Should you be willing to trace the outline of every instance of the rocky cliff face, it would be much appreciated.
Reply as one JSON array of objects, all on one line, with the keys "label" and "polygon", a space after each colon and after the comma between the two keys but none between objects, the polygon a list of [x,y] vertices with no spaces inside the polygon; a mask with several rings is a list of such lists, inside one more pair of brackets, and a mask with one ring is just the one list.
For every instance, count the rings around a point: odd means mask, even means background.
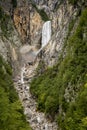
[{"label": "rocky cliff face", "polygon": [[[2,5],[1,3],[0,8],[0,26],[1,24],[0,29],[0,55],[2,55],[2,56],[5,60],[5,61],[9,62],[12,66],[14,69],[15,67],[15,72],[17,72],[16,69],[17,71],[19,56],[17,55],[19,55],[18,51],[20,46],[22,45],[20,38],[17,31],[16,30],[13,24],[13,22],[11,18],[11,15],[9,11],[10,11],[9,8],[10,10],[10,6],[9,2],[11,1],[9,1],[7,5],[7,8],[3,6]],[[9,3],[9,6],[8,5]]]},{"label": "rocky cliff face", "polygon": [[52,24],[52,31],[54,34],[56,29],[57,31],[57,28],[60,28],[62,31],[63,25],[64,27],[66,23],[67,25],[68,18],[67,20],[68,16],[70,21],[70,17],[73,16],[76,11],[75,12],[75,8],[73,11],[73,7],[68,3],[68,1],[63,2],[55,0],[53,1],[34,1],[32,0],[31,2],[25,1],[18,1],[17,7],[15,8],[14,13],[14,23],[24,43],[34,44],[36,41],[36,43],[41,42],[41,36],[42,26],[45,21],[51,20]]},{"label": "rocky cliff face", "polygon": [[13,20],[14,18],[14,23],[16,28],[19,33],[24,44],[35,44],[35,41],[37,45],[39,41],[40,44],[41,34],[41,30],[43,22],[39,14],[40,13],[37,13],[36,9],[32,7],[32,4],[26,1],[25,2],[21,1],[18,1],[18,4],[14,11],[14,16]]},{"label": "rocky cliff face", "polygon": [[[53,28],[51,29],[55,30],[55,31],[52,36],[51,41],[50,39],[49,43],[44,50],[43,53],[42,57],[44,58],[41,58],[45,61],[46,65],[51,66],[52,66],[56,63],[57,63],[59,57],[61,53],[64,43],[64,42],[66,38],[69,34],[69,26],[71,22],[75,20],[77,15],[78,15],[78,10],[71,5],[66,1],[62,3],[53,15],[55,17],[52,20],[52,24]],[[55,25],[54,23],[53,21],[55,21]]]},{"label": "rocky cliff face", "polygon": [[44,0],[46,1],[42,0],[35,0],[33,1],[37,4],[37,8],[41,10],[44,10],[48,16],[49,18],[50,20],[51,18],[52,24],[53,29],[51,30],[55,30],[58,26],[58,18],[60,18],[56,16],[58,16],[57,12],[58,14],[57,10],[60,5],[62,2],[61,0],[53,0],[55,1],[49,0]]},{"label": "rocky cliff face", "polygon": [[30,40],[29,42],[30,33],[30,29],[29,31],[30,27],[30,23],[29,25],[30,21],[29,10],[28,9],[25,5],[24,7],[19,7],[14,10],[14,23],[17,30],[20,35],[23,42],[27,43],[28,42],[29,44]]}]

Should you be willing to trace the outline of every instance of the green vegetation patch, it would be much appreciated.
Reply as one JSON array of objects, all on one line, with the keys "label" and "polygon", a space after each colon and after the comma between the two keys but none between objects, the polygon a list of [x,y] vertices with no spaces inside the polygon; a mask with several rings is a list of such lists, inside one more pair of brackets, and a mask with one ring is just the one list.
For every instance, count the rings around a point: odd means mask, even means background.
[{"label": "green vegetation patch", "polygon": [[49,18],[45,11],[42,9],[38,9],[35,3],[31,0],[32,6],[34,7],[41,17],[43,21],[49,21]]},{"label": "green vegetation patch", "polygon": [[17,6],[17,0],[11,0],[12,2],[13,8],[16,8]]},{"label": "green vegetation patch", "polygon": [[68,1],[72,4],[77,4],[78,0],[70,0]]},{"label": "green vegetation patch", "polygon": [[[47,115],[51,115],[53,117],[52,118],[58,115],[58,124],[62,129],[63,130],[86,130],[87,128],[87,98],[87,94],[86,90],[87,88],[83,87],[86,81],[87,65],[87,9],[85,9],[81,14],[78,26],[74,32],[72,36],[69,37],[65,48],[66,52],[66,53],[65,57],[61,56],[60,60],[59,60],[57,65],[52,68],[48,68],[43,74],[33,80],[31,84],[31,92],[36,96],[38,104],[38,109],[45,112]],[[68,97],[66,96],[67,94],[68,92]],[[58,111],[61,110],[61,112]],[[66,92],[64,91],[67,90]]]},{"label": "green vegetation patch", "polygon": [[12,71],[10,66],[6,63],[5,62],[0,55],[0,130],[31,130],[31,128],[30,128],[28,123],[27,123],[24,114],[23,116],[23,111],[22,104],[21,106],[19,99],[18,101],[18,97],[13,85],[12,78]]},{"label": "green vegetation patch", "polygon": [[72,3],[71,4],[76,6],[77,4],[79,6],[80,4],[80,6],[85,4],[86,1],[84,0],[67,0],[70,2],[68,3]]},{"label": "green vegetation patch", "polygon": [[38,8],[38,13],[39,13],[43,21],[49,21],[48,15],[46,13],[43,9],[39,10]]},{"label": "green vegetation patch", "polygon": [[8,27],[8,25],[10,18],[10,16],[8,14],[4,13],[4,12],[0,6],[0,26],[2,31],[2,35],[4,35],[7,39],[9,35],[8,29],[9,31]]}]

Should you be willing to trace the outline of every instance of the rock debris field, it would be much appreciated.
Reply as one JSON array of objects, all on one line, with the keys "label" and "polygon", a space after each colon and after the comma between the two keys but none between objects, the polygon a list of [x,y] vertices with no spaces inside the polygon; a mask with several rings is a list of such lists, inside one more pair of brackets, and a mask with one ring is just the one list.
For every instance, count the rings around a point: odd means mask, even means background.
[{"label": "rock debris field", "polygon": [[27,123],[28,121],[30,125],[33,130],[57,130],[57,127],[56,122],[52,122],[48,119],[46,117],[44,113],[37,111],[37,104],[34,98],[30,92],[30,85],[29,85],[31,81],[35,74],[35,71],[38,65],[38,62],[37,62],[32,65],[25,65],[25,64],[21,67],[21,71],[19,75],[17,76],[16,74],[15,78],[14,83],[16,89],[19,96],[19,98],[21,101],[24,109],[24,113],[26,116]]}]

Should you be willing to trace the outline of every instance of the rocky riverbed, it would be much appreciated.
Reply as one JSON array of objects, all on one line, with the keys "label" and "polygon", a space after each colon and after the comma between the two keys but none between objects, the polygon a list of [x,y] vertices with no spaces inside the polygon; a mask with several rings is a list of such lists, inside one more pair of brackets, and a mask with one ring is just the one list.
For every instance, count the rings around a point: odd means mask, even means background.
[{"label": "rocky riverbed", "polygon": [[56,122],[52,122],[48,119],[46,117],[44,113],[37,111],[37,104],[34,98],[30,92],[30,85],[29,85],[31,81],[35,74],[35,69],[37,68],[38,64],[38,62],[37,62],[33,65],[25,65],[25,64],[21,67],[21,71],[19,75],[17,77],[17,74],[14,81],[16,82],[14,84],[19,96],[20,101],[21,100],[24,110],[24,114],[26,115],[26,119],[29,123],[30,124],[32,129],[35,130],[57,130],[57,127]]}]

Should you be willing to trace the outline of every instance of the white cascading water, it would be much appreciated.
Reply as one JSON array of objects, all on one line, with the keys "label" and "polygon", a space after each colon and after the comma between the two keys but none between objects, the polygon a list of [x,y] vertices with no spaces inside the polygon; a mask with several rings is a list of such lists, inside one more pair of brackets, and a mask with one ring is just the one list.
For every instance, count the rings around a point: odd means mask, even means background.
[{"label": "white cascading water", "polygon": [[44,50],[42,49],[47,45],[51,38],[51,31],[52,33],[51,26],[51,21],[46,21],[48,22],[45,22],[42,28],[42,42],[41,40],[42,46],[41,47],[36,54],[37,55],[42,51],[40,50]]},{"label": "white cascading water", "polygon": [[42,30],[42,47],[43,47],[48,43],[51,38],[51,21],[48,21],[44,23]]},{"label": "white cascading water", "polygon": [[25,71],[25,65],[22,69],[21,67],[21,83],[24,84],[24,76],[23,75]]}]

